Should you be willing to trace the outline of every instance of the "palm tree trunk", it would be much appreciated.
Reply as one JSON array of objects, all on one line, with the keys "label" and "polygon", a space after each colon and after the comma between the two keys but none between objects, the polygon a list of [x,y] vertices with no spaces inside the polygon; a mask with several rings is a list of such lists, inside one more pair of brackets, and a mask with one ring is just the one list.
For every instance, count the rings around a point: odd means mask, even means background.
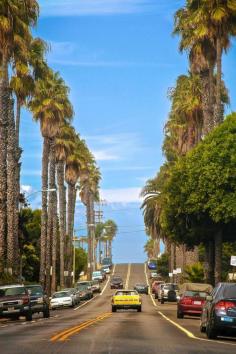
[{"label": "palm tree trunk", "polygon": [[216,60],[217,64],[217,68],[216,87],[216,104],[214,121],[215,125],[216,126],[223,122],[223,118],[224,110],[222,106],[221,99],[221,90],[222,70],[222,52],[221,39],[218,35],[216,42],[216,46],[217,58]]},{"label": "palm tree trunk", "polygon": [[222,269],[222,231],[220,230],[216,233],[215,240],[215,266],[214,273],[215,281],[215,285],[219,282],[221,281]]},{"label": "palm tree trunk", "polygon": [[214,285],[213,272],[214,274],[214,244],[212,240],[210,240],[206,243],[205,247],[204,262],[204,274],[205,282],[210,284]]},{"label": "palm tree trunk", "polygon": [[15,134],[14,113],[14,102],[11,98],[9,101],[8,123],[7,138],[7,265],[8,271],[12,274],[16,275],[17,261],[17,253],[16,246],[18,243],[15,239],[19,236],[15,234],[15,222],[17,215],[15,215],[15,208],[16,188],[15,181],[16,183],[16,178],[15,174],[16,170],[16,159],[15,161],[16,153],[16,138]]},{"label": "palm tree trunk", "polygon": [[2,273],[6,265],[6,243],[7,221],[7,138],[8,116],[8,102],[9,98],[8,83],[8,64],[7,60],[4,55],[2,58],[2,63],[0,69],[0,132],[0,193],[0,272]]},{"label": "palm tree trunk", "polygon": [[51,289],[52,293],[56,291],[57,289],[57,279],[56,274],[57,264],[56,259],[57,261],[57,231],[58,227],[57,210],[57,193],[55,192],[51,192],[53,195],[54,201],[53,199],[54,204],[53,215],[53,226],[52,237],[53,235],[52,244],[52,284]]},{"label": "palm tree trunk", "polygon": [[213,116],[213,112],[210,105],[210,97],[209,78],[209,70],[205,70],[200,73],[201,83],[201,91],[203,115],[203,136],[205,137],[212,129],[214,125]]},{"label": "palm tree trunk", "polygon": [[65,194],[64,177],[64,163],[63,161],[59,161],[57,167],[57,177],[59,196],[59,221],[60,243],[60,287],[64,289],[64,277],[65,263],[64,259],[65,255],[64,256],[65,242],[65,212],[66,198]]},{"label": "palm tree trunk", "polygon": [[70,286],[71,282],[72,261],[73,255],[73,251],[72,253],[73,247],[72,241],[73,235],[73,213],[74,193],[74,186],[69,183],[68,186],[68,199],[67,218],[67,252],[66,256],[67,260],[67,269],[69,273],[68,276],[67,280],[68,282],[68,286]]},{"label": "palm tree trunk", "polygon": [[41,227],[40,250],[40,282],[43,286],[45,289],[45,278],[46,262],[46,258],[47,236],[47,225],[48,193],[47,191],[48,187],[48,172],[49,158],[50,146],[48,138],[44,138],[43,146],[42,167],[42,204],[41,223]]}]

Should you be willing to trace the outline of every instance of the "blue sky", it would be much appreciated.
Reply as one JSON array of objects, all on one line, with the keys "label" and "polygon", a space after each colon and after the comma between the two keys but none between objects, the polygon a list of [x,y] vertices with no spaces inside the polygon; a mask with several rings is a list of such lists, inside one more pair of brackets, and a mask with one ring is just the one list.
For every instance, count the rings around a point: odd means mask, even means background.
[{"label": "blue sky", "polygon": [[[104,211],[104,218],[113,218],[117,223],[120,231],[114,244],[114,260],[121,262],[145,260],[143,248],[146,238],[141,214],[139,193],[146,179],[155,175],[163,160],[161,149],[163,137],[163,127],[168,115],[169,105],[167,94],[168,87],[173,87],[178,75],[187,72],[187,57],[178,53],[178,38],[172,36],[173,22],[173,13],[185,2],[182,0],[40,0],[41,15],[36,34],[50,43],[52,49],[48,55],[48,63],[55,70],[59,71],[71,90],[70,95],[75,111],[74,126],[87,141],[96,158],[102,171],[101,196],[108,201]],[[28,112],[24,112],[22,120],[21,143],[23,148],[22,183],[24,190],[29,193],[40,189],[41,157],[42,142],[38,125],[32,119]],[[236,109],[236,44],[223,61],[224,78],[230,91],[231,105],[228,109],[229,112]],[[76,215],[76,228],[81,229],[80,234],[85,232],[84,210],[78,203]],[[40,204],[40,193],[28,199],[34,207]]]}]

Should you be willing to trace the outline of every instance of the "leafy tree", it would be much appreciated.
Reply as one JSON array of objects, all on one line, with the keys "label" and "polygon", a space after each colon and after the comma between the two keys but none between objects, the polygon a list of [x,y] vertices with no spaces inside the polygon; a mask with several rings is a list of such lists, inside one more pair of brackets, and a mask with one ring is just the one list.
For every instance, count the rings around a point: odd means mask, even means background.
[{"label": "leafy tree", "polygon": [[185,280],[195,283],[199,283],[203,282],[204,274],[203,265],[199,262],[192,265],[186,266],[184,270],[185,276]]},{"label": "leafy tree", "polygon": [[87,255],[86,251],[82,248],[76,248],[75,251],[75,278],[76,280],[79,279],[79,276],[82,271],[86,271],[87,265]]},{"label": "leafy tree", "polygon": [[163,253],[158,259],[157,257],[157,269],[158,273],[159,273],[164,277],[168,277],[169,273],[169,255],[167,253]]}]

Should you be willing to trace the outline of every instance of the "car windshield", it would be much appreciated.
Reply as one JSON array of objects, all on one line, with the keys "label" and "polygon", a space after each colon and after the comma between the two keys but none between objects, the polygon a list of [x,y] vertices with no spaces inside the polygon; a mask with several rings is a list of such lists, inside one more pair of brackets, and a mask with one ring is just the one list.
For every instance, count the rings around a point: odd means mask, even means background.
[{"label": "car windshield", "polygon": [[30,286],[25,288],[27,288],[27,290],[29,290],[31,295],[42,295],[43,293],[42,287],[40,286]]},{"label": "car windshield", "polygon": [[101,271],[95,271],[97,272],[93,272],[93,276],[100,276],[101,275]]},{"label": "car windshield", "polygon": [[87,284],[78,284],[77,287],[79,290],[87,290],[87,289],[89,285]]},{"label": "car windshield", "polygon": [[22,295],[26,294],[25,288],[23,287],[12,287],[10,288],[1,288],[0,291],[0,295],[1,297],[6,296],[13,296]]},{"label": "car windshield", "polygon": [[137,295],[137,292],[135,291],[117,291],[116,294],[118,296],[128,296],[126,295],[131,296]]},{"label": "car windshield", "polygon": [[54,294],[53,294],[52,298],[59,298],[66,297],[70,296],[69,292],[59,292]]},{"label": "car windshield", "polygon": [[227,286],[226,286],[223,293],[225,298],[234,299],[236,299],[236,284],[231,284]]},{"label": "car windshield", "polygon": [[113,276],[112,281],[121,281],[123,280],[119,277],[114,277]]},{"label": "car windshield", "polygon": [[197,297],[206,298],[207,294],[206,292],[194,291],[186,291],[184,294],[184,296],[193,297]]}]

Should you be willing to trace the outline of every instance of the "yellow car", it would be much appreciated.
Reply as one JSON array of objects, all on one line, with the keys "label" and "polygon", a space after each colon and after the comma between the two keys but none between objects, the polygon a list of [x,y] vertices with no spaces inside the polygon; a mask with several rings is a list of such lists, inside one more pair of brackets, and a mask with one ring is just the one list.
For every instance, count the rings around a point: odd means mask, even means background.
[{"label": "yellow car", "polygon": [[142,302],[141,297],[136,290],[118,290],[112,297],[112,312],[116,312],[118,308],[119,309],[135,309],[139,312],[143,311],[142,310]]}]

